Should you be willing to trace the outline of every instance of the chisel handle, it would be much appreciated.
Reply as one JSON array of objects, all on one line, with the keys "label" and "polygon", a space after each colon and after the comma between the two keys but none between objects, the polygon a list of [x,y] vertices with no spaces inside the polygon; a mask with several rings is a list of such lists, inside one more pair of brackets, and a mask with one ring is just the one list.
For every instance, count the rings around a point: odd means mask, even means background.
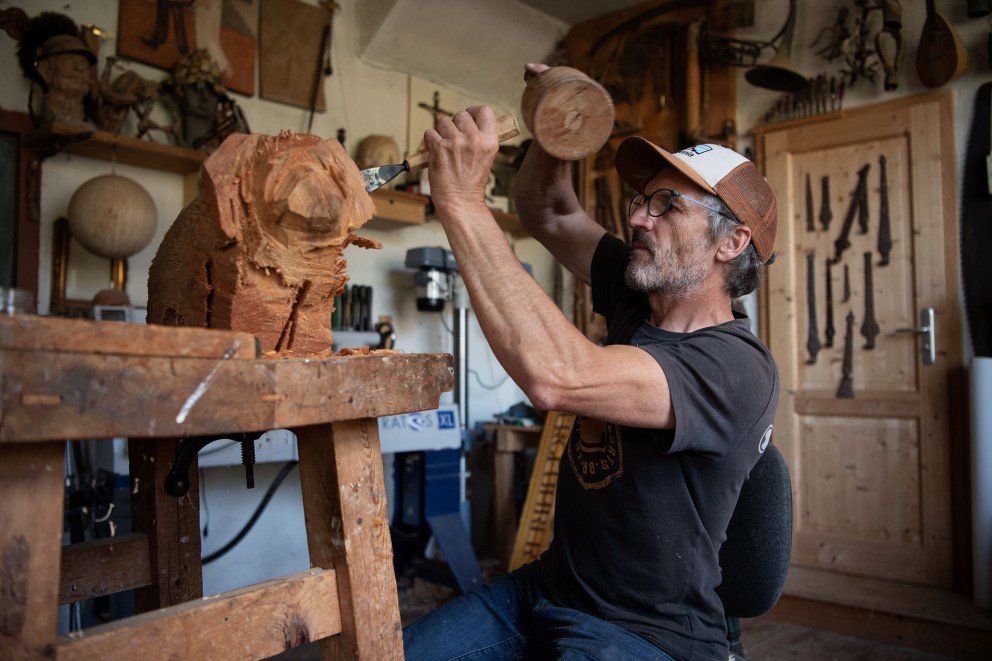
[{"label": "chisel handle", "polygon": [[[502,142],[519,135],[519,128],[515,118],[511,113],[498,118],[497,123],[499,141]],[[412,155],[406,160],[406,164],[410,172],[418,171],[427,167],[429,155],[426,149]]]}]

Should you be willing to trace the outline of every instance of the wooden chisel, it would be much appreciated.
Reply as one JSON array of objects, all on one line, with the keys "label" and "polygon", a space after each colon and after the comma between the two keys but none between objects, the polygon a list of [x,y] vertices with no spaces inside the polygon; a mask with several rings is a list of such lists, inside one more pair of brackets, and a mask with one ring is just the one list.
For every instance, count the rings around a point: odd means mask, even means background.
[{"label": "wooden chisel", "polygon": [[[415,172],[427,167],[429,157],[427,149],[412,155],[401,164],[378,166],[361,170],[367,192],[372,192],[390,181],[403,172]],[[511,115],[505,115],[498,118],[498,131],[499,141],[503,142],[519,134],[519,128],[515,118]]]}]

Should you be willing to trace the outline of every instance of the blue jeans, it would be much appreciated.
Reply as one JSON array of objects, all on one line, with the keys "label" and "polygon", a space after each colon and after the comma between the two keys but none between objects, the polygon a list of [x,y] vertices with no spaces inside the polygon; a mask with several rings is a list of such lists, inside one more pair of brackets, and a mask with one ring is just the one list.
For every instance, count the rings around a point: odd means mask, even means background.
[{"label": "blue jeans", "polygon": [[409,625],[403,632],[406,661],[421,661],[546,660],[608,659],[674,661],[672,657],[636,634],[583,612],[554,605],[548,600],[541,565],[536,561],[494,580],[491,585],[458,597]]}]

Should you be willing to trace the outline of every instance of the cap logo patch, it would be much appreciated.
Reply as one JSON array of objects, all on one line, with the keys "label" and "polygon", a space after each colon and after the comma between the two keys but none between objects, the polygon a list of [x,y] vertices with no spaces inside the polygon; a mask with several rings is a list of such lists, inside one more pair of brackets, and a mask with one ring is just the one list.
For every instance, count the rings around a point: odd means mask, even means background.
[{"label": "cap logo patch", "polygon": [[690,158],[696,155],[702,154],[713,150],[712,146],[703,144],[687,148],[682,150],[678,153],[685,156]]}]

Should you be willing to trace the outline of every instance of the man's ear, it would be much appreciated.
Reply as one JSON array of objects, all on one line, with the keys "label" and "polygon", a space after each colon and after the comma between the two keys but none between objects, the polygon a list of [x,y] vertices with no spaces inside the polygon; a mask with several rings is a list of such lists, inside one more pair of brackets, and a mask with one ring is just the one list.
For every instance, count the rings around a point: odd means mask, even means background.
[{"label": "man's ear", "polygon": [[751,239],[751,230],[747,225],[739,224],[734,227],[733,232],[725,238],[719,247],[716,256],[718,260],[728,262],[737,257],[748,245]]}]

